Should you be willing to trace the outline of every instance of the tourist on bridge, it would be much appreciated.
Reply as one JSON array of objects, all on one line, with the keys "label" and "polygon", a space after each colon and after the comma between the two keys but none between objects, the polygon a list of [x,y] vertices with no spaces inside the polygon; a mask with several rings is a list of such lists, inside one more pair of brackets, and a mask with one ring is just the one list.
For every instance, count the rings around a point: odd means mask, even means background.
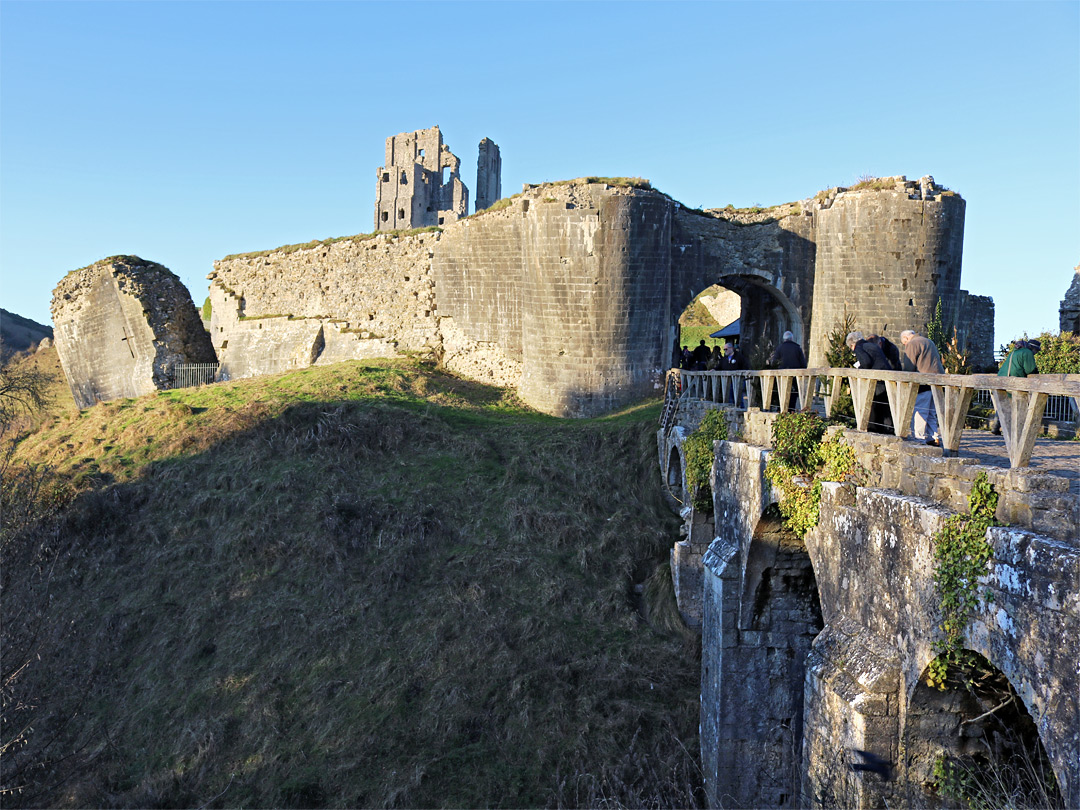
[{"label": "tourist on bridge", "polygon": [[[891,364],[875,341],[865,338],[861,331],[852,331],[846,337],[846,344],[854,352],[856,359],[854,365],[856,369],[871,370],[893,371]],[[875,386],[868,427],[871,432],[893,434],[893,425],[884,382],[878,381]]]},{"label": "tourist on bridge", "polygon": [[[904,347],[903,366],[902,370],[927,374],[944,374],[944,370],[937,347],[927,338],[917,334],[912,330],[904,330],[901,334],[901,343]],[[929,385],[919,385],[911,428],[913,436],[931,446],[941,446],[935,406]]]},{"label": "tourist on bridge", "polygon": [[[769,360],[769,365],[779,369],[805,369],[807,365],[806,357],[802,349],[795,340],[792,331],[784,331],[781,343],[776,347]],[[789,396],[788,411],[798,410],[798,394],[794,385]]]},{"label": "tourist on bridge", "polygon": [[[748,371],[750,367],[749,363],[732,342],[726,342],[724,346],[724,356],[720,363],[719,370],[724,371]],[[746,403],[745,396],[745,389],[738,383],[734,383],[737,389],[735,397],[740,407],[745,407]]]},{"label": "tourist on bridge", "polygon": [[723,351],[720,345],[717,344],[713,346],[709,360],[708,359],[707,369],[711,371],[721,370],[723,358]]},{"label": "tourist on bridge", "polygon": [[870,334],[865,338],[869,341],[876,343],[884,355],[891,365],[893,370],[898,371],[902,370],[902,364],[900,352],[896,345],[886,338],[875,334]]},{"label": "tourist on bridge", "polygon": [[1002,363],[997,376],[1007,376],[1023,378],[1029,375],[1038,373],[1035,354],[1042,347],[1039,340],[1018,340],[1014,342],[1014,347]]},{"label": "tourist on bridge", "polygon": [[707,367],[711,352],[704,339],[701,339],[699,345],[693,350],[693,356],[694,370],[705,371]]},{"label": "tourist on bridge", "polygon": [[[1027,340],[1019,339],[1014,342],[1012,349],[1002,363],[998,372],[998,376],[1023,378],[1038,373],[1035,355],[1041,347],[1041,342],[1037,340]],[[1000,435],[1001,431],[1000,421],[995,414],[989,421],[989,429],[996,435]]]}]

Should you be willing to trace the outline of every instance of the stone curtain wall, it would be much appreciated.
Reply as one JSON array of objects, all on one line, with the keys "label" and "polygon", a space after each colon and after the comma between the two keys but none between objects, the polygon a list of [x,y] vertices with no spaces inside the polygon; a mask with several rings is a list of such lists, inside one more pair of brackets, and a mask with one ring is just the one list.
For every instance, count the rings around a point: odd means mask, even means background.
[{"label": "stone curtain wall", "polygon": [[[961,289],[958,296],[957,317],[955,324],[958,341],[961,350],[967,354],[969,365],[975,370],[983,369],[991,373],[996,371],[997,365],[994,355],[996,349],[995,338],[995,309],[993,299],[988,296],[973,295]],[[947,337],[952,338],[951,331]]]},{"label": "stone curtain wall", "polygon": [[380,356],[406,351],[433,353],[452,371],[477,380],[517,387],[526,402],[548,413],[572,417],[599,414],[657,392],[665,370],[675,359],[675,332],[679,314],[698,292],[716,283],[740,294],[744,352],[761,363],[789,328],[804,347],[830,330],[845,303],[866,331],[886,321],[895,340],[901,327],[923,328],[941,294],[949,319],[965,299],[969,348],[992,334],[992,303],[958,290],[964,202],[927,184],[897,180],[899,190],[840,192],[759,212],[689,211],[657,191],[578,181],[530,187],[496,209],[447,225],[440,233],[348,239],[298,250],[230,257],[216,263],[211,279],[212,333],[227,377],[245,376],[352,357]]},{"label": "stone curtain wall", "polygon": [[51,307],[57,352],[77,406],[84,409],[98,402],[123,397],[134,397],[169,387],[171,368],[178,363],[215,363],[214,350],[188,292],[178,277],[161,265],[132,256],[116,256],[67,274],[55,288]]},{"label": "stone curtain wall", "polygon": [[235,378],[354,358],[380,357],[408,351],[432,352],[440,343],[430,258],[440,237],[436,231],[403,236],[380,235],[373,238],[342,241],[289,252],[282,250],[217,260],[210,276],[211,334],[221,361],[223,378]]},{"label": "stone curtain wall", "polygon": [[965,205],[963,198],[932,185],[932,180],[918,188],[911,182],[900,183],[901,190],[869,190],[840,192],[829,205],[815,212],[817,252],[812,321],[808,358],[810,366],[823,365],[826,336],[845,311],[855,316],[857,329],[883,334],[899,346],[899,332],[908,328],[921,332],[932,318],[939,296],[942,300],[943,324],[956,323],[958,313]]}]

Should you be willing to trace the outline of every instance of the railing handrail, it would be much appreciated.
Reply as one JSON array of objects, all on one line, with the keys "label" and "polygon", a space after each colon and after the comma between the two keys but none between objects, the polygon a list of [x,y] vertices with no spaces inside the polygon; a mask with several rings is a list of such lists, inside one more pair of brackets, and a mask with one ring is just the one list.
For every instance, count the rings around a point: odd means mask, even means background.
[{"label": "railing handrail", "polygon": [[[739,407],[752,406],[755,398],[762,408],[769,410],[776,394],[780,411],[785,413],[797,394],[804,409],[818,397],[823,399],[826,415],[830,414],[841,384],[846,381],[851,392],[857,430],[867,431],[875,401],[884,404],[876,383],[883,383],[894,434],[902,439],[909,434],[918,391],[928,389],[932,394],[944,456],[957,453],[972,399],[978,390],[989,391],[1012,467],[1027,466],[1041,425],[1045,405],[1049,396],[1064,396],[1072,398],[1080,410],[1080,374],[1041,374],[1020,378],[987,374],[971,375],[940,374],[827,367],[803,369],[724,371],[695,371],[678,369],[684,396],[700,401]],[[819,383],[829,383],[827,392]]]},{"label": "railing handrail", "polygon": [[1080,396],[1080,374],[1038,374],[1023,378],[981,374],[960,375],[952,374],[931,374],[901,371],[868,370],[842,367],[817,367],[804,369],[775,369],[732,371],[706,371],[678,369],[682,375],[754,378],[783,377],[841,377],[933,385],[943,385],[961,388],[990,389],[1046,393],[1051,395]]}]

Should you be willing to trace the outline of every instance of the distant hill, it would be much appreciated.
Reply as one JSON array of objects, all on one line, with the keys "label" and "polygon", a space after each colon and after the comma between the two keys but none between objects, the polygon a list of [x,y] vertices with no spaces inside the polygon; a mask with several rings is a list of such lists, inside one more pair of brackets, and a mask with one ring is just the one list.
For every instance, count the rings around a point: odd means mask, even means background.
[{"label": "distant hill", "polygon": [[45,338],[53,338],[53,330],[51,326],[43,325],[0,308],[0,362],[5,362],[11,355],[33,349]]}]

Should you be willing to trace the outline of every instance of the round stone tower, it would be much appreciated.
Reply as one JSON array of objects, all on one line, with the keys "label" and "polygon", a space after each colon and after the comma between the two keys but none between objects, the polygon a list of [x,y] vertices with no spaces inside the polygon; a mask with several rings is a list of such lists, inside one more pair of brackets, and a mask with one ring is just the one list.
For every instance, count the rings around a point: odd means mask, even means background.
[{"label": "round stone tower", "polygon": [[824,365],[827,336],[847,312],[855,318],[855,329],[882,334],[899,345],[899,333],[907,328],[921,332],[932,319],[939,298],[942,304],[942,322],[946,329],[957,322],[961,272],[965,203],[959,195],[935,185],[929,176],[915,182],[900,177],[875,180],[868,189],[837,190],[825,198],[816,212],[816,263],[810,337],[809,366]]}]

